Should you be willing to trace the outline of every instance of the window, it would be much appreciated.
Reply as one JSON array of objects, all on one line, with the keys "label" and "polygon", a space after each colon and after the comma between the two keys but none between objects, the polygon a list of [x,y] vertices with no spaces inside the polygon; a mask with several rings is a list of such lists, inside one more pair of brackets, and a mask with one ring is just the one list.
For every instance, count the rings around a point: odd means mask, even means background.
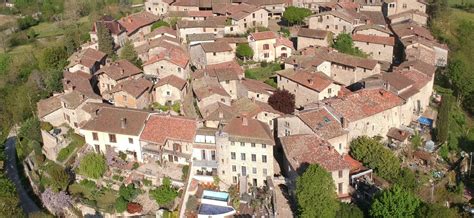
[{"label": "window", "polygon": [[228,84],[231,82],[228,80],[226,80],[225,83]]},{"label": "window", "polygon": [[328,88],[328,94],[331,94],[332,90],[331,88]]},{"label": "window", "polygon": [[233,183],[237,183],[237,177],[235,176],[231,177],[233,178]]},{"label": "window", "polygon": [[211,160],[215,160],[216,159],[216,155],[215,151],[211,151]]},{"label": "window", "polygon": [[266,148],[266,144],[262,144],[262,148],[266,149],[264,148]]},{"label": "window", "polygon": [[266,155],[262,155],[262,161],[263,163],[267,163],[267,156]]},{"label": "window", "polygon": [[170,96],[170,91],[167,91],[166,94],[168,96]]},{"label": "window", "polygon": [[286,47],[282,47],[281,50],[282,51],[286,51],[288,49]]},{"label": "window", "polygon": [[161,69],[164,69],[164,66],[160,66]]},{"label": "window", "polygon": [[231,152],[231,159],[234,160],[236,159],[236,153],[235,152]]},{"label": "window", "polygon": [[178,72],[181,72],[181,68],[179,66],[178,68]]},{"label": "window", "polygon": [[233,27],[230,27],[230,31],[233,31]]},{"label": "window", "polygon": [[264,58],[269,58],[269,53],[264,53]]},{"label": "window", "polygon": [[133,144],[133,138],[128,138],[129,144]]},{"label": "window", "polygon": [[406,7],[407,9],[407,4],[406,3],[401,6],[405,9]]},{"label": "window", "polygon": [[338,29],[338,25],[335,25],[335,29],[337,30]]},{"label": "window", "polygon": [[246,154],[245,153],[241,153],[241,160],[244,161],[246,160]]},{"label": "window", "polygon": [[242,174],[241,172],[242,176],[247,176],[246,169],[246,167],[245,166],[241,166],[241,170]]},{"label": "window", "polygon": [[343,176],[343,172],[344,171],[340,170],[338,172],[338,178],[342,178]]},{"label": "window", "polygon": [[216,56],[216,52],[213,52],[213,56]]},{"label": "window", "polygon": [[98,134],[95,132],[92,133],[93,139],[94,141],[98,141]]},{"label": "window", "polygon": [[238,171],[236,169],[236,165],[232,165],[232,171],[234,172]]},{"label": "window", "polygon": [[114,134],[109,134],[109,142],[116,143],[116,135]]},{"label": "window", "polygon": [[267,176],[267,170],[268,169],[264,168],[262,170],[264,176]]},{"label": "window", "polygon": [[255,147],[255,143],[251,143],[251,147]]},{"label": "window", "polygon": [[202,160],[206,160],[206,151],[205,150],[201,150],[201,158]]},{"label": "window", "polygon": [[263,46],[263,50],[269,50],[269,44],[264,44]]},{"label": "window", "polygon": [[231,141],[231,145],[234,146],[235,144],[235,142],[233,141]]},{"label": "window", "polygon": [[178,152],[182,152],[182,149],[180,144],[174,143],[173,146],[173,151]]},{"label": "window", "polygon": [[240,144],[243,148],[245,146],[245,142],[240,142]]},{"label": "window", "polygon": [[342,143],[339,143],[339,150],[342,150]]},{"label": "window", "polygon": [[252,170],[252,172],[253,174],[257,174],[257,168],[253,167]]},{"label": "window", "polygon": [[256,162],[256,154],[252,154],[251,156],[252,162]]},{"label": "window", "polygon": [[252,16],[252,18],[255,18],[255,13],[253,13]]},{"label": "window", "polygon": [[339,183],[338,186],[338,193],[341,194],[343,193],[343,183]]}]

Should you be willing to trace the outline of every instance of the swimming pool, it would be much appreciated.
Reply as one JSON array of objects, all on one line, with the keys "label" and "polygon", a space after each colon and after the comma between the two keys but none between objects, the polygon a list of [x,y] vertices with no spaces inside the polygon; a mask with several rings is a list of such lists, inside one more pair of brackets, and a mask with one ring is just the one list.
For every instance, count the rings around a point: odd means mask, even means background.
[{"label": "swimming pool", "polygon": [[203,193],[202,198],[204,199],[215,200],[220,201],[227,202],[229,198],[229,194],[225,192],[219,192],[207,190],[204,190]]}]

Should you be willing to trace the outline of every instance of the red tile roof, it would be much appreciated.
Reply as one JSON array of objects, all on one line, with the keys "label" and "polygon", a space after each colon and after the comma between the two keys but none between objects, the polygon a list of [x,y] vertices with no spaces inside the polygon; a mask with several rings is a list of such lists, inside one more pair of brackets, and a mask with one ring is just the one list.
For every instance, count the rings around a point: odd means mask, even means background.
[{"label": "red tile roof", "polygon": [[175,37],[177,36],[177,32],[171,28],[166,26],[162,26],[153,30],[153,31],[146,35],[147,38],[153,38],[153,37],[166,34],[171,35]]},{"label": "red tile roof", "polygon": [[275,145],[272,134],[267,124],[255,119],[249,118],[245,116],[240,116],[234,118],[230,120],[228,124],[225,125],[222,131],[228,134],[231,141],[255,142],[259,143],[263,143],[269,145]]},{"label": "red tile roof", "polygon": [[342,127],[339,118],[334,116],[326,107],[319,107],[321,108],[311,109],[306,111],[302,111],[295,115],[299,118],[310,128],[312,129],[314,133],[318,135],[322,138],[328,140],[341,135],[347,133]]},{"label": "red tile roof", "polygon": [[436,70],[436,67],[434,66],[419,60],[414,60],[412,61],[406,61],[400,64],[397,68],[400,69],[416,70],[425,74],[431,77],[435,74]]},{"label": "red tile roof", "polygon": [[304,28],[300,28],[300,29],[297,34],[298,37],[303,37],[319,39],[325,39],[328,35],[330,33],[329,31],[312,29]]},{"label": "red tile roof", "polygon": [[[149,113],[145,111],[138,110],[125,108],[113,107],[102,107],[99,111],[97,116],[96,116],[85,124],[81,129],[99,132],[111,133],[120,134],[126,135],[139,136],[145,124],[145,122],[148,117]],[[122,125],[123,120],[125,121],[125,125],[123,129]]]},{"label": "red tile roof", "polygon": [[95,22],[92,28],[92,32],[96,33],[97,31],[97,25],[101,25],[102,24],[109,30],[112,35],[119,35],[127,30],[117,21],[110,16],[103,16],[101,19]]},{"label": "red tile roof", "polygon": [[250,33],[250,37],[254,39],[255,40],[261,40],[274,39],[278,38],[278,34],[275,32],[269,31],[266,31],[262,32],[258,32]]},{"label": "red tile roof", "polygon": [[73,73],[66,71],[64,72],[63,73],[63,78],[62,82],[63,84],[64,90],[75,90],[81,92],[82,94],[89,95],[89,96],[96,95],[93,90],[91,82],[92,75],[91,74],[80,71],[75,72]]},{"label": "red tile roof", "polygon": [[149,58],[149,60],[142,65],[144,66],[151,65],[151,64],[164,60],[176,65],[182,68],[186,68],[188,64],[190,59],[187,53],[180,49],[176,49],[171,47],[171,48],[165,50]]},{"label": "red tile roof", "polygon": [[225,42],[209,42],[207,43],[201,43],[202,49],[203,47],[204,52],[208,53],[209,52],[222,52],[233,51],[229,44]]},{"label": "red tile roof", "polygon": [[205,69],[201,69],[194,72],[192,76],[194,79],[198,79],[202,78],[206,76],[212,77],[216,77],[219,82],[234,80],[241,80],[239,79],[243,77],[244,72],[240,65],[234,61],[229,61],[231,62],[227,62],[211,65],[207,65]]},{"label": "red tile roof", "polygon": [[143,78],[138,78],[140,79],[135,79],[127,80],[120,82],[109,92],[112,93],[123,91],[127,93],[128,93],[136,98],[138,98],[143,94],[148,91],[148,93],[153,85],[153,83],[152,82]]},{"label": "red tile roof", "polygon": [[403,99],[391,92],[383,89],[363,89],[341,97],[333,98],[322,100],[326,103],[339,115],[350,121],[356,121],[379,113],[387,110],[401,105],[404,103]]},{"label": "red tile roof", "polygon": [[394,37],[387,37],[371,35],[354,34],[352,37],[353,41],[367,42],[369,43],[380,44],[385,45],[394,46],[395,42],[395,41]]},{"label": "red tile roof", "polygon": [[73,66],[77,64],[80,64],[85,66],[89,68],[91,68],[97,63],[103,61],[106,56],[106,54],[100,51],[90,48],[89,48],[82,50],[78,51],[73,54],[68,58],[69,64],[68,66],[72,67]]},{"label": "red tile roof", "polygon": [[275,47],[282,45],[290,48],[294,50],[293,42],[286,38],[281,36],[279,36],[276,41]]},{"label": "red tile roof", "polygon": [[107,75],[112,79],[116,81],[136,75],[142,73],[142,70],[126,60],[119,60],[115,62],[114,62],[107,66],[102,67],[97,73],[98,74],[102,74],[102,73]]},{"label": "red tile roof", "polygon": [[287,69],[289,70],[285,70],[277,71],[276,73],[281,76],[286,78],[307,88],[315,91],[320,92],[322,91],[331,85],[334,81],[323,73],[319,72],[314,72],[310,70],[299,70]]},{"label": "red tile roof", "polygon": [[411,80],[414,82],[414,87],[420,89],[421,89],[426,86],[426,84],[430,82],[431,80],[431,78],[425,74],[415,70],[401,70],[403,71],[398,71],[398,73]]},{"label": "red tile roof", "polygon": [[252,92],[265,94],[270,95],[275,91],[275,88],[265,83],[258,80],[248,79],[250,78],[245,78],[241,80],[241,83],[247,90]]},{"label": "red tile roof", "polygon": [[165,85],[170,85],[177,88],[177,89],[182,90],[185,86],[187,82],[184,80],[174,75],[170,75],[170,76],[165,77],[159,80],[158,83],[156,83],[155,87],[159,87]]},{"label": "red tile roof", "polygon": [[[323,59],[331,62],[353,67],[358,67],[372,70],[379,64],[376,60],[358,57],[338,52],[331,49],[324,48],[320,47],[322,48],[315,48],[314,51],[316,56]],[[313,51],[308,51],[311,52]]]},{"label": "red tile roof", "polygon": [[157,16],[151,13],[144,11],[145,12],[141,12],[130,15],[122,18],[118,21],[126,30],[128,35],[130,35],[134,33],[139,29],[145,26],[150,25],[159,19]]},{"label": "red tile roof", "polygon": [[419,36],[425,38],[429,40],[434,40],[434,38],[430,31],[427,29],[414,22],[401,22],[403,23],[398,23],[391,26],[393,31],[398,37],[402,38],[410,36]]},{"label": "red tile roof", "polygon": [[341,170],[350,169],[349,163],[345,161],[342,155],[338,154],[338,152],[325,140],[316,135],[294,135],[290,136],[281,137],[280,139],[286,158],[289,162],[293,169],[297,170],[302,166],[306,164],[317,164],[325,169],[330,172]]},{"label": "red tile roof", "polygon": [[203,99],[213,95],[216,94],[221,96],[230,97],[230,96],[225,90],[219,83],[216,78],[203,78],[198,80],[194,80],[193,85],[193,89],[194,93],[199,101]]},{"label": "red tile roof", "polygon": [[193,119],[182,117],[166,115],[151,115],[147,121],[143,130],[140,136],[140,140],[160,145],[164,145],[168,139],[170,140],[186,142],[194,142],[194,138],[196,134],[197,126],[197,122]]},{"label": "red tile roof", "polygon": [[62,108],[61,103],[60,96],[52,96],[46,99],[41,99],[41,100],[37,102],[37,107],[38,117],[41,118],[53,112]]}]

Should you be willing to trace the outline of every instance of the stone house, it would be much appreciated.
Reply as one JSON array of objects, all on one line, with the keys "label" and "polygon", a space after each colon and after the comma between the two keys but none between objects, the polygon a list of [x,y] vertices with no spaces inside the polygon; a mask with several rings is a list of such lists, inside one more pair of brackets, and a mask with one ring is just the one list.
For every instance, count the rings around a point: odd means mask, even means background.
[{"label": "stone house", "polygon": [[170,48],[172,49],[167,49],[157,54],[151,56],[149,60],[144,63],[143,66],[144,74],[148,77],[156,79],[161,79],[168,76],[173,75],[185,80],[189,78],[189,73],[191,72],[190,65],[190,58],[187,53],[180,49]]},{"label": "stone house", "polygon": [[211,33],[218,37],[223,37],[227,18],[225,17],[211,17],[204,21],[200,21],[180,20],[177,23],[177,29],[178,35],[180,39],[183,43],[187,43],[187,35],[194,34],[207,33]]},{"label": "stone house", "polygon": [[321,72],[315,72],[308,70],[298,70],[289,69],[285,70],[277,71],[277,80],[278,88],[286,90],[295,95],[295,107],[301,107],[305,105],[338,95],[338,94],[341,89],[341,85],[332,80],[330,77]]},{"label": "stone house", "polygon": [[218,160],[216,148],[216,135],[217,129],[213,128],[201,127],[196,130],[196,135],[193,146],[193,152],[192,156],[193,162],[191,171],[194,175],[201,176],[217,176]]},{"label": "stone house", "polygon": [[82,125],[86,122],[91,119],[92,115],[94,112],[90,110],[91,106],[87,103],[102,103],[102,99],[98,96],[94,94],[88,94],[75,90],[64,94],[60,97],[63,116],[63,119],[66,124],[72,128],[77,132]]},{"label": "stone house", "polygon": [[216,109],[218,106],[218,102],[230,106],[231,104],[231,97],[223,87],[218,82],[217,78],[207,77],[206,77],[193,81],[193,92],[196,98],[199,110],[203,116],[205,116]]},{"label": "stone house", "polygon": [[110,16],[103,16],[101,19],[95,22],[92,29],[89,33],[90,34],[91,42],[96,45],[95,49],[98,50],[98,42],[97,27],[98,25],[102,25],[108,29],[111,34],[112,38],[114,39],[114,43],[116,47],[122,47],[125,43],[127,39],[127,35],[126,30],[119,22]]},{"label": "stone house", "polygon": [[[216,40],[216,36],[212,33],[199,33],[197,34],[189,34],[188,33],[186,42],[187,41],[189,48],[192,48],[192,47],[200,44],[203,43],[215,42]],[[192,49],[188,49],[190,50]]]},{"label": "stone house", "polygon": [[170,75],[159,80],[154,86],[153,92],[152,94],[153,98],[153,102],[157,102],[161,105],[171,105],[178,102],[182,102],[187,91],[187,82],[181,78],[173,75]]},{"label": "stone house", "polygon": [[317,46],[328,47],[331,39],[331,35],[329,31],[312,29],[302,28],[298,31],[297,36],[297,49],[300,49],[311,46]]},{"label": "stone house", "polygon": [[281,19],[285,10],[285,9],[288,5],[288,2],[283,0],[246,0],[248,1],[243,1],[248,4],[257,6],[266,9],[268,12],[268,17],[272,19]]},{"label": "stone house", "polygon": [[392,15],[388,17],[387,17],[391,24],[404,22],[407,21],[413,21],[423,26],[426,26],[428,21],[428,17],[430,17],[425,13],[418,10],[416,10],[412,9],[412,10],[405,11],[397,14]]},{"label": "stone house", "polygon": [[102,65],[105,65],[106,57],[107,55],[104,53],[94,49],[89,48],[82,50],[78,51],[71,55],[68,59],[69,63],[67,67],[68,71],[73,73],[79,71],[87,73],[92,75],[93,74],[98,70],[99,70]]},{"label": "stone house", "polygon": [[291,41],[281,36],[274,32],[268,31],[263,32],[259,32],[251,33],[248,37],[249,46],[251,47],[254,52],[253,61],[263,62],[261,61],[270,62],[277,61],[279,58],[284,59],[290,57],[294,49],[293,44]]},{"label": "stone house", "polygon": [[163,16],[168,13],[169,8],[171,3],[175,1],[171,0],[146,0],[144,3],[145,11],[146,11],[155,15],[159,16]]},{"label": "stone house", "polygon": [[210,17],[212,17],[215,15],[211,12],[213,11],[169,11],[167,15],[168,20],[172,19],[189,20],[202,20],[200,21],[206,20]]},{"label": "stone house", "polygon": [[265,103],[267,103],[268,102],[268,98],[274,93],[275,89],[275,88],[265,83],[258,80],[255,80],[247,78],[243,78],[240,82],[239,87],[239,94],[244,97]]},{"label": "stone house", "polygon": [[217,42],[224,42],[230,45],[233,50],[234,54],[235,53],[238,45],[241,44],[247,44],[247,38],[243,37],[226,37],[222,38],[218,38],[214,40]]},{"label": "stone house", "polygon": [[172,50],[181,50],[182,52],[186,52],[185,48],[183,48],[180,44],[179,39],[171,37],[165,35],[154,39],[139,41],[135,46],[135,52],[136,50],[138,56],[142,61],[143,62],[147,62],[152,56],[157,55],[164,52],[169,52]]},{"label": "stone house", "polygon": [[[272,131],[273,136],[274,123],[275,119],[284,114],[272,108],[269,104],[244,97],[237,100],[233,101],[231,105],[232,110],[235,116],[245,116],[249,118],[255,119],[264,123],[267,124],[268,128]],[[230,120],[225,120],[228,121]]]},{"label": "stone house", "polygon": [[196,133],[197,126],[197,122],[193,119],[183,117],[167,115],[160,115],[156,114],[154,115],[150,115],[140,136],[140,142],[142,149],[145,162],[154,162],[158,160],[162,162],[164,161],[184,165],[188,165],[191,160],[193,149],[193,144]]},{"label": "stone house", "polygon": [[334,188],[340,201],[350,201],[350,189],[349,178],[350,166],[338,152],[331,146],[327,142],[316,135],[312,134],[308,135],[297,135],[287,136],[280,138],[284,153],[283,171],[290,182],[288,184],[290,196],[296,197],[296,179],[303,174],[307,167],[311,164],[316,164],[323,168],[332,176],[335,186]]},{"label": "stone house", "polygon": [[387,17],[404,12],[414,10],[416,10],[423,13],[426,13],[428,3],[423,0],[387,0],[389,1],[384,1],[382,8],[383,14]]},{"label": "stone house", "polygon": [[230,95],[232,99],[237,99],[240,95],[240,89],[239,85],[240,81],[244,76],[244,72],[241,66],[234,60],[234,61],[220,63],[220,64],[207,65],[206,68],[195,71],[193,75],[193,79],[197,79],[209,77],[217,79],[222,88],[224,88],[229,95]]},{"label": "stone house", "polygon": [[223,42],[213,42],[209,43],[201,43],[200,46],[193,46],[190,51],[191,60],[194,66],[201,70],[206,67],[204,66],[218,64],[233,61],[235,58],[235,54],[232,49],[227,43]]},{"label": "stone house", "polygon": [[150,33],[151,31],[151,27],[154,22],[158,21],[159,17],[149,12],[143,11],[145,12],[140,12],[133,14],[127,16],[122,18],[118,21],[125,29],[127,34],[128,39],[132,41],[136,41],[141,37]]},{"label": "stone house", "polygon": [[257,120],[249,118],[245,116],[239,116],[229,121],[216,135],[217,153],[220,160],[217,173],[222,182],[226,184],[236,184],[240,182],[250,183],[255,187],[259,187],[265,185],[268,177],[273,177],[274,169],[273,147],[275,144],[270,130],[266,124]]},{"label": "stone house", "polygon": [[109,65],[105,66],[99,70],[96,74],[98,81],[98,88],[101,94],[104,99],[108,99],[110,98],[109,94],[112,89],[120,82],[126,80],[132,79],[136,79],[142,76],[142,70],[138,68],[128,61],[126,60],[119,60],[114,62]]},{"label": "stone house", "polygon": [[54,126],[59,126],[65,122],[65,121],[62,109],[61,98],[60,100],[61,94],[59,94],[50,97],[46,99],[41,99],[41,100],[37,102],[37,115],[40,121],[47,122],[48,122]]},{"label": "stone house", "polygon": [[328,76],[331,76],[331,62],[328,61],[314,55],[308,55],[304,54],[306,55],[295,55],[290,57],[285,60],[285,65],[284,69],[305,69],[318,72],[321,72]]},{"label": "stone house", "polygon": [[368,24],[366,25],[362,25],[355,27],[352,33],[354,34],[369,35],[384,37],[388,37],[393,36],[393,34],[388,28],[380,26],[381,25]]},{"label": "stone house", "polygon": [[309,29],[316,29],[328,31],[332,32],[336,36],[341,33],[352,33],[353,29],[358,23],[359,21],[349,14],[343,11],[339,11],[333,10],[334,11],[329,11],[316,14],[309,17],[308,20]]},{"label": "stone house", "polygon": [[151,101],[150,101],[153,83],[152,82],[143,78],[139,78],[137,79],[125,80],[117,84],[110,92],[112,99],[113,104],[117,107],[122,107],[138,109],[142,109],[146,108],[150,105]]},{"label": "stone house", "polygon": [[143,162],[142,148],[139,140],[147,119],[149,117],[149,113],[145,111],[115,107],[102,107],[97,113],[94,118],[90,120],[81,128],[80,132],[85,138],[86,143],[94,148],[94,152],[105,154],[109,150],[117,152],[124,152],[129,160]]},{"label": "stone house", "polygon": [[393,59],[393,53],[394,49],[395,41],[393,37],[388,37],[371,35],[353,34],[352,37],[355,47],[358,48],[365,53],[368,54],[370,58],[377,60],[391,63]]},{"label": "stone house", "polygon": [[210,9],[212,5],[212,2],[210,1],[198,1],[192,0],[194,1],[184,0],[177,0],[173,1],[169,8],[169,11],[199,11],[201,7],[202,8],[208,8]]}]

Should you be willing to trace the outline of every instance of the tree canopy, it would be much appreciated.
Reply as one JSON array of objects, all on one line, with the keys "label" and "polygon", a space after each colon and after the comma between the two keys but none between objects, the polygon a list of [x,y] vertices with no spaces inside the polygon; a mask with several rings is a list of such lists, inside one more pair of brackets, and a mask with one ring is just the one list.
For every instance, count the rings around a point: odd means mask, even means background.
[{"label": "tree canopy", "polygon": [[370,215],[373,217],[414,217],[416,211],[420,204],[420,200],[416,196],[410,192],[396,185],[383,191],[375,197],[370,210]]},{"label": "tree canopy", "polygon": [[80,163],[78,170],[79,174],[95,179],[101,178],[107,169],[107,167],[105,159],[102,155],[95,153],[89,153],[84,156]]},{"label": "tree canopy", "polygon": [[295,109],[295,95],[286,90],[278,89],[268,98],[268,104],[273,107],[272,108],[281,112],[287,114],[293,113]]},{"label": "tree canopy", "polygon": [[335,190],[335,186],[331,174],[318,165],[309,165],[303,174],[297,178],[296,185],[296,197],[298,205],[298,212],[301,217],[334,217],[339,208],[339,202]]},{"label": "tree canopy", "polygon": [[127,60],[134,64],[134,65],[138,67],[142,67],[142,62],[138,57],[137,53],[131,41],[129,40],[127,40],[122,48],[120,52],[120,58],[123,59]]},{"label": "tree canopy", "polygon": [[248,59],[252,58],[254,54],[254,52],[250,46],[246,43],[242,43],[244,44],[239,44],[236,49],[236,53],[238,57],[243,59],[245,62]]},{"label": "tree canopy", "polygon": [[286,8],[284,13],[283,14],[283,19],[285,19],[288,23],[293,24],[301,24],[305,18],[311,15],[312,14],[311,10],[310,10],[306,8],[300,8],[292,6]]},{"label": "tree canopy", "polygon": [[178,193],[175,188],[172,187],[170,178],[166,177],[164,179],[163,177],[162,185],[155,189],[150,191],[150,195],[154,198],[159,205],[162,206],[166,205],[172,202],[178,195]]},{"label": "tree canopy", "polygon": [[340,33],[336,38],[332,46],[337,50],[340,52],[360,57],[367,57],[368,55],[363,52],[359,49],[355,47],[354,43],[350,34],[346,33]]},{"label": "tree canopy", "polygon": [[107,29],[103,23],[99,22],[97,24],[97,30],[98,44],[99,50],[105,53],[110,57],[113,56],[114,52],[114,41],[109,30],[110,29]]},{"label": "tree canopy", "polygon": [[151,26],[151,30],[153,31],[153,30],[163,26],[168,27],[170,27],[170,24],[167,22],[163,20],[160,20],[158,21],[152,24],[154,25]]},{"label": "tree canopy", "polygon": [[453,98],[451,95],[445,94],[447,95],[443,95],[441,104],[439,110],[438,114],[438,118],[436,122],[436,138],[438,142],[443,143],[447,141],[448,140],[449,130],[449,123],[451,112],[453,105]]},{"label": "tree canopy", "polygon": [[337,212],[335,217],[338,218],[362,218],[364,217],[364,213],[363,212],[357,205],[353,204],[344,203],[340,203],[340,208]]},{"label": "tree canopy", "polygon": [[456,210],[456,209],[451,208],[447,208],[441,205],[436,204],[422,203],[416,212],[416,217],[423,217],[444,218],[453,218],[460,217],[460,216]]}]

